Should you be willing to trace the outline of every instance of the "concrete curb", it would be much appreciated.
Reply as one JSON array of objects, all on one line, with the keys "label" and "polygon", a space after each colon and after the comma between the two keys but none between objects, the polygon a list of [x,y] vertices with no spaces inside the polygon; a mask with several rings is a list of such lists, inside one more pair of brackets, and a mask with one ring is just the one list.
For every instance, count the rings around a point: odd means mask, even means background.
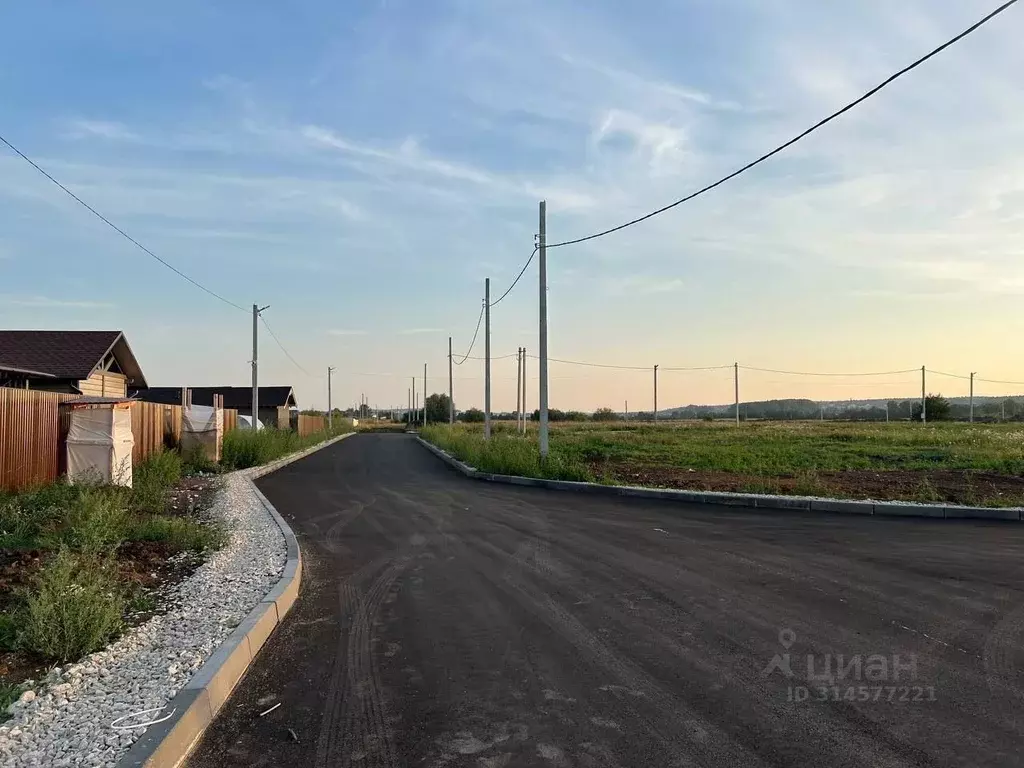
[{"label": "concrete curb", "polygon": [[936,519],[1022,521],[1024,514],[1024,508],[986,508],[863,500],[845,500],[798,496],[787,496],[697,491],[606,485],[594,483],[563,481],[486,473],[470,467],[417,435],[417,441],[450,466],[470,478],[486,481],[554,490],[583,492],[614,496],[663,500],[687,503],[708,504],[747,509],[798,510],[817,512],[895,517],[920,517]]},{"label": "concrete curb", "polygon": [[275,471],[354,434],[353,431],[261,467],[240,471],[250,483],[254,493],[280,528],[285,539],[287,550],[286,563],[280,580],[212,654],[186,685],[166,706],[174,713],[168,720],[150,727],[117,763],[118,768],[177,768],[185,759],[211,723],[272,632],[285,617],[297,598],[302,576],[302,559],[297,540],[291,528],[253,482],[257,478]]}]

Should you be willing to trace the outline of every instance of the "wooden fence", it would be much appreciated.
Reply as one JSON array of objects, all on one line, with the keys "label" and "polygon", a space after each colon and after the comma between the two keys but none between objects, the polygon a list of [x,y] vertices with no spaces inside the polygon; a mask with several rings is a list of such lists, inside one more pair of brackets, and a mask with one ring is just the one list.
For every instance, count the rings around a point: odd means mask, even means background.
[{"label": "wooden fence", "polygon": [[327,421],[325,416],[319,415],[298,414],[296,430],[299,436],[302,437],[326,430],[327,426]]},{"label": "wooden fence", "polygon": [[63,416],[59,404],[76,396],[70,395],[0,387],[0,490],[13,490],[57,479],[62,461],[61,448],[67,429],[67,417]]},{"label": "wooden fence", "polygon": [[[74,395],[0,387],[0,491],[16,491],[33,485],[55,481],[64,472],[64,446],[70,415],[69,409],[60,407],[60,403],[78,398]],[[132,403],[133,463],[137,465],[156,452],[179,445],[181,433],[182,406],[140,402]],[[237,428],[237,409],[224,409],[224,428],[227,433]]]}]

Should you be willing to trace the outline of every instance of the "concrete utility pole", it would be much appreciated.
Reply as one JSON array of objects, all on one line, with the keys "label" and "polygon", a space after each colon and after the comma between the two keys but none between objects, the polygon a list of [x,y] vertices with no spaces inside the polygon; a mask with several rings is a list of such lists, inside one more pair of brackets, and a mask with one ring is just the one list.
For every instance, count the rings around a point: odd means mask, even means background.
[{"label": "concrete utility pole", "polygon": [[408,425],[411,426],[412,422],[412,390],[407,388],[407,418],[406,420]]},{"label": "concrete utility pole", "polygon": [[485,280],[485,311],[485,421],[484,434],[485,440],[489,440],[491,435],[491,363],[490,330],[490,281],[488,277]]},{"label": "concrete utility pole", "polygon": [[657,386],[658,386],[658,365],[654,365],[654,404],[653,421],[656,423],[658,419]]},{"label": "concrete utility pole", "polygon": [[549,452],[548,415],[548,343],[547,298],[546,239],[546,201],[539,201],[539,228],[538,239],[539,261],[539,445],[541,458],[546,458]]},{"label": "concrete utility pole", "polygon": [[427,397],[426,392],[428,386],[427,383],[427,363],[424,363],[423,388],[423,418],[422,423],[425,428],[427,423],[426,406],[426,401]]},{"label": "concrete utility pole", "polygon": [[735,422],[738,426],[740,422],[739,395],[738,368],[738,363],[734,363],[734,382],[735,404]]},{"label": "concrete utility pole", "polygon": [[415,375],[412,378],[412,401],[413,411],[410,418],[410,427],[412,427],[417,421],[418,410],[417,395],[415,383]]},{"label": "concrete utility pole", "polygon": [[923,365],[921,369],[922,383],[921,397],[922,415],[922,424],[926,423],[926,369]]},{"label": "concrete utility pole", "polygon": [[333,419],[332,398],[331,375],[335,368],[328,366],[327,371],[328,405],[328,425],[329,429],[333,430]]},{"label": "concrete utility pole", "polygon": [[449,421],[450,425],[453,425],[455,420],[455,415],[453,395],[453,368],[452,345],[452,337],[449,337],[449,352],[448,356],[449,366]]},{"label": "concrete utility pole", "polygon": [[517,389],[516,412],[516,421],[517,433],[521,432],[522,416],[523,418],[522,407],[522,347],[517,348]]},{"label": "concrete utility pole", "polygon": [[522,430],[522,434],[527,434],[527,394],[528,390],[527,385],[527,348],[523,346],[522,351],[522,409],[523,413]]},{"label": "concrete utility pole", "polygon": [[970,372],[970,385],[969,408],[969,422],[973,424],[974,418],[974,378],[977,372]]},{"label": "concrete utility pole", "polygon": [[258,320],[262,312],[270,307],[268,305],[260,308],[254,303],[252,308],[253,312],[252,364],[252,424],[253,430],[257,430],[258,408]]},{"label": "concrete utility pole", "polygon": [[627,399],[624,403],[624,420],[627,421],[629,420],[628,400]]}]

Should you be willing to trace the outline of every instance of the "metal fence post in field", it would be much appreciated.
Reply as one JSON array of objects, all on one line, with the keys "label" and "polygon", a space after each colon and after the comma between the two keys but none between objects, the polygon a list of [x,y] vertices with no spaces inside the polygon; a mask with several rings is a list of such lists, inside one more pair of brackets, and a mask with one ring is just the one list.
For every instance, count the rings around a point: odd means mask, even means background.
[{"label": "metal fence post in field", "polygon": [[739,397],[738,363],[734,363],[734,386],[735,408],[735,422],[738,426],[740,422],[740,413],[739,406],[740,402]]},{"label": "metal fence post in field", "polygon": [[657,423],[658,417],[658,365],[654,365],[653,371],[654,373],[653,401],[654,405],[653,414],[653,421]]}]

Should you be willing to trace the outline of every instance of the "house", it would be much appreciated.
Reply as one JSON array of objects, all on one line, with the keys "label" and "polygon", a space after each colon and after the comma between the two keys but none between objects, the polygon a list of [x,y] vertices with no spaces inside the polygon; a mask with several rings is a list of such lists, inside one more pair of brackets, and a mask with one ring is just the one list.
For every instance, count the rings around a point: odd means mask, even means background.
[{"label": "house", "polygon": [[[259,419],[264,426],[288,428],[291,410],[297,408],[292,386],[260,386],[258,394]],[[252,387],[222,387],[192,387],[192,404],[212,406],[214,395],[222,395],[224,399],[223,407],[237,410],[240,415],[252,416]],[[182,387],[153,387],[151,388],[133,388],[129,391],[132,396],[144,401],[167,404],[182,404]]]},{"label": "house", "polygon": [[108,397],[125,397],[129,387],[147,387],[145,377],[122,331],[56,331],[0,330],[0,386],[41,390],[63,393]]}]

